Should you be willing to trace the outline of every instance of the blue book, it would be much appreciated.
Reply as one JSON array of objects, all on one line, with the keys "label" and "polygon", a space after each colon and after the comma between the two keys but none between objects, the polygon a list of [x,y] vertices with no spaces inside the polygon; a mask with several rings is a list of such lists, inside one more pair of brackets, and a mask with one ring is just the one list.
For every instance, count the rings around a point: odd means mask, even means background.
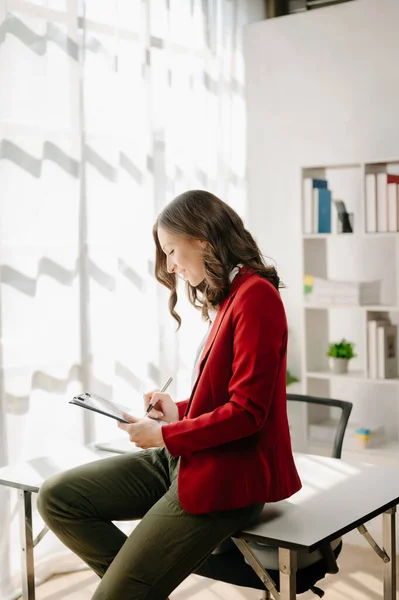
[{"label": "blue book", "polygon": [[327,180],[307,177],[303,181],[303,230],[304,234],[318,233],[318,189],[327,189],[328,184]]},{"label": "blue book", "polygon": [[328,183],[327,180],[313,178],[312,181],[312,187],[315,188],[326,188],[328,187]]},{"label": "blue book", "polygon": [[319,188],[318,193],[318,233],[331,233],[331,191],[325,188]]}]

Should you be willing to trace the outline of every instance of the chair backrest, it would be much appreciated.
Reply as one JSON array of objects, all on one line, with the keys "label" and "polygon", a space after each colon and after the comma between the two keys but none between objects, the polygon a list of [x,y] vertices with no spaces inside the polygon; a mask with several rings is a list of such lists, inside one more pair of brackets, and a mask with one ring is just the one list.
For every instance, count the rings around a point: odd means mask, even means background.
[{"label": "chair backrest", "polygon": [[287,401],[300,402],[322,406],[327,408],[334,407],[339,408],[341,411],[340,419],[338,421],[332,449],[332,457],[337,458],[341,458],[343,441],[347,425],[352,409],[353,404],[350,402],[329,398],[325,398],[299,394],[293,394],[287,393]]}]

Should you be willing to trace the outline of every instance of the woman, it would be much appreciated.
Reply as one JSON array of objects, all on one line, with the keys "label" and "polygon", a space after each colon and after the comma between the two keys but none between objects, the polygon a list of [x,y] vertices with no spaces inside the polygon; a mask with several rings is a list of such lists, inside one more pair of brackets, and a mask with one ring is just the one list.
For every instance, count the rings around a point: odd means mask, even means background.
[{"label": "woman", "polygon": [[[40,490],[38,505],[43,519],[62,541],[85,561],[102,579],[93,598],[97,600],[162,600],[205,560],[221,542],[258,517],[265,503],[286,499],[301,487],[292,454],[286,410],[286,372],[287,326],[283,305],[278,291],[279,278],[274,267],[265,265],[255,241],[233,209],[207,191],[189,191],[175,198],[159,215],[153,230],[156,249],[155,273],[157,280],[170,289],[170,312],[180,325],[181,320],[175,309],[177,298],[177,277],[185,278],[190,301],[210,323],[209,331],[195,368],[195,381],[190,398],[176,403],[166,393],[152,392],[145,395],[145,405],[157,402],[148,419],[128,418],[129,423],[118,425],[142,451],[96,461],[47,480]],[[111,521],[142,519],[127,538]],[[158,416],[168,423],[160,425]]]}]

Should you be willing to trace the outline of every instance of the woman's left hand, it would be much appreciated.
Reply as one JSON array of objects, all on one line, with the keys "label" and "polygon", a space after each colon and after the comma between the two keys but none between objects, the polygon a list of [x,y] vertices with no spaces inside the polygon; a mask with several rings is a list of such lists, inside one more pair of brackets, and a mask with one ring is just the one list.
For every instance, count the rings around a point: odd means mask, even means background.
[{"label": "woman's left hand", "polygon": [[125,413],[123,415],[128,423],[118,422],[118,427],[126,431],[129,435],[130,441],[138,447],[145,449],[156,447],[161,447],[165,446],[162,434],[162,426],[152,419],[146,418],[137,418]]}]

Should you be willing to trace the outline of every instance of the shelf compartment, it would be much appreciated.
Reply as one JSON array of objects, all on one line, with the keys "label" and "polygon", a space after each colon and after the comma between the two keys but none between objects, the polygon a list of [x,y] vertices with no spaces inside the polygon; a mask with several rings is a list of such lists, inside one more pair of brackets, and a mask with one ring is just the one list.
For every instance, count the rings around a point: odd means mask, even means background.
[{"label": "shelf compartment", "polygon": [[[338,214],[334,201],[339,200],[345,203],[346,210],[354,215],[354,231],[361,231],[361,224],[355,216],[360,214],[362,193],[361,183],[362,179],[362,171],[361,164],[328,166],[320,168],[302,168],[302,178],[304,182],[307,178],[328,180],[328,188],[331,192],[331,228],[332,234],[304,234],[304,237],[327,237],[338,233]],[[305,184],[303,190],[302,206],[305,208]],[[305,221],[303,231],[310,231],[309,224],[305,229]],[[308,202],[313,200],[308,198]]]},{"label": "shelf compartment", "polygon": [[399,305],[398,290],[398,277],[395,267],[399,254],[399,233],[397,234],[367,234],[356,236],[349,234],[343,240],[336,241],[346,234],[334,236],[319,234],[305,240],[303,244],[303,274],[333,281],[363,282],[381,281],[381,288],[379,302],[384,305],[391,306]]},{"label": "shelf compartment", "polygon": [[366,376],[365,330],[365,311],[312,310],[305,311],[306,359],[306,371],[312,373],[319,373],[330,374],[330,362],[327,352],[331,343],[338,342],[344,338],[353,343],[356,356],[350,362],[350,372],[362,372],[363,376]]},{"label": "shelf compartment", "polygon": [[[399,443],[398,428],[399,419],[398,390],[396,385],[374,387],[368,379],[358,380],[349,377],[345,382],[342,377],[320,381],[328,381],[331,397],[338,398],[352,402],[353,406],[345,436],[344,446],[349,452],[366,453],[371,452],[384,447],[394,447]],[[330,424],[339,419],[340,413],[330,410],[319,413],[309,414],[308,424],[313,426],[308,429],[308,440],[311,445],[331,441],[331,428]],[[360,427],[373,427],[382,425],[385,429],[378,447],[365,449],[358,447],[354,438],[354,431]],[[322,433],[323,426],[326,426],[325,437]],[[314,437],[310,438],[312,433]]]}]

